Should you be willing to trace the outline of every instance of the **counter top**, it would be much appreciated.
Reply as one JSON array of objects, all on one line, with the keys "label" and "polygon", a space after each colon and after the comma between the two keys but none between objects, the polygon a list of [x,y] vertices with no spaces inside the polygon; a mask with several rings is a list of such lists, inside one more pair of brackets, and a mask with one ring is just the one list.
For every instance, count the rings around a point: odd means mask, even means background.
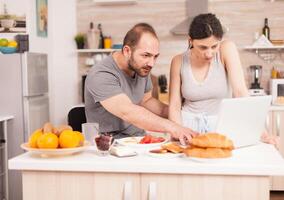
[{"label": "counter top", "polygon": [[11,115],[7,115],[3,116],[5,115],[0,115],[0,121],[5,121],[15,118]]},{"label": "counter top", "polygon": [[98,156],[93,150],[88,150],[79,154],[70,156],[60,157],[44,158],[28,152],[9,160],[9,169],[16,170],[29,170],[52,171],[65,171],[88,172],[96,172],[139,173],[157,173],[180,174],[201,174],[224,175],[254,175],[258,176],[271,175],[284,175],[284,160],[274,146],[262,143],[257,145],[234,150],[231,158],[216,160],[208,162],[198,162],[182,156],[174,158],[153,158],[146,154],[140,154],[139,156],[131,157],[119,158],[111,155],[103,157]]}]

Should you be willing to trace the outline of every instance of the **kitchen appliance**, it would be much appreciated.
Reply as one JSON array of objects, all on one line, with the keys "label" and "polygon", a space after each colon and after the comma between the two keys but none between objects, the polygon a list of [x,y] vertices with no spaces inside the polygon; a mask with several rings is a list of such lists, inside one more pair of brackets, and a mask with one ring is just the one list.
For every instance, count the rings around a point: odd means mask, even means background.
[{"label": "kitchen appliance", "polygon": [[[36,129],[42,126],[45,122],[49,121],[49,108],[48,85],[47,55],[45,54],[24,52],[23,54],[12,54],[0,55],[0,89],[1,93],[0,102],[0,113],[3,115],[10,115],[14,116],[13,122],[8,131],[9,132],[7,140],[8,152],[8,159],[24,152],[20,147],[21,144],[28,140],[29,134]],[[20,172],[14,171],[8,171],[8,177],[9,199],[22,199],[22,194],[21,177]]]},{"label": "kitchen appliance", "polygon": [[271,79],[270,82],[270,93],[272,96],[272,104],[277,105],[283,105],[284,107],[284,79]]},{"label": "kitchen appliance", "polygon": [[186,14],[187,18],[172,28],[171,31],[174,35],[187,35],[188,33],[189,26],[195,16],[204,13],[208,13],[208,0],[186,0],[185,2],[186,10]]},{"label": "kitchen appliance", "polygon": [[261,88],[260,83],[262,72],[262,66],[258,65],[253,65],[249,67],[249,71],[251,75],[251,80],[252,82],[249,91],[250,96],[259,96],[266,95],[266,94],[263,88]]}]

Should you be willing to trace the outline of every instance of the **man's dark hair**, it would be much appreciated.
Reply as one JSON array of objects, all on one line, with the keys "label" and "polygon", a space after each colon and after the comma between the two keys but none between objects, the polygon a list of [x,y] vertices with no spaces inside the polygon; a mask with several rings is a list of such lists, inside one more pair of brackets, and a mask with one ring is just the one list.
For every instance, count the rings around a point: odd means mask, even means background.
[{"label": "man's dark hair", "polygon": [[146,23],[138,23],[128,31],[125,37],[124,36],[123,46],[127,45],[130,46],[131,49],[135,49],[143,33],[149,33],[154,36],[154,37],[158,39],[158,38],[154,29],[152,26]]},{"label": "man's dark hair", "polygon": [[196,16],[193,20],[190,26],[188,35],[193,39],[204,39],[209,37],[213,35],[214,36],[219,39],[222,39],[224,33],[223,30],[222,26],[219,20],[215,15],[211,13],[206,13],[208,14],[201,14]]}]

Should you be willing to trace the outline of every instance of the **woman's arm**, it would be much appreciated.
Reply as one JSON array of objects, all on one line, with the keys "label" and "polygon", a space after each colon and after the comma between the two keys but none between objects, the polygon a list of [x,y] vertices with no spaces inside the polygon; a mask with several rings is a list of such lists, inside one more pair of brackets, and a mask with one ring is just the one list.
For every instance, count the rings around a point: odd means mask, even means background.
[{"label": "woman's arm", "polygon": [[248,90],[245,82],[243,70],[240,60],[238,51],[236,45],[231,41],[227,40],[223,41],[220,48],[221,48],[221,58],[224,64],[228,74],[229,79],[233,92],[233,96],[235,97],[239,97],[248,96]]},{"label": "woman's arm", "polygon": [[181,79],[180,75],[181,63],[182,56],[181,55],[177,55],[172,59],[170,73],[170,79],[169,94],[170,98],[169,103],[169,120],[170,120],[179,124],[182,124],[181,113]]}]

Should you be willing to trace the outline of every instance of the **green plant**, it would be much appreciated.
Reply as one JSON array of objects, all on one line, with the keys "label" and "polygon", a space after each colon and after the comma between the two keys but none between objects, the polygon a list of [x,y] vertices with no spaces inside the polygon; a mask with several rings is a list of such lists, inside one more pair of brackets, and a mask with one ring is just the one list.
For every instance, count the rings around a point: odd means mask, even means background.
[{"label": "green plant", "polygon": [[80,49],[84,48],[85,40],[85,35],[81,33],[79,33],[75,36],[74,40],[75,39],[77,46],[78,49]]}]

